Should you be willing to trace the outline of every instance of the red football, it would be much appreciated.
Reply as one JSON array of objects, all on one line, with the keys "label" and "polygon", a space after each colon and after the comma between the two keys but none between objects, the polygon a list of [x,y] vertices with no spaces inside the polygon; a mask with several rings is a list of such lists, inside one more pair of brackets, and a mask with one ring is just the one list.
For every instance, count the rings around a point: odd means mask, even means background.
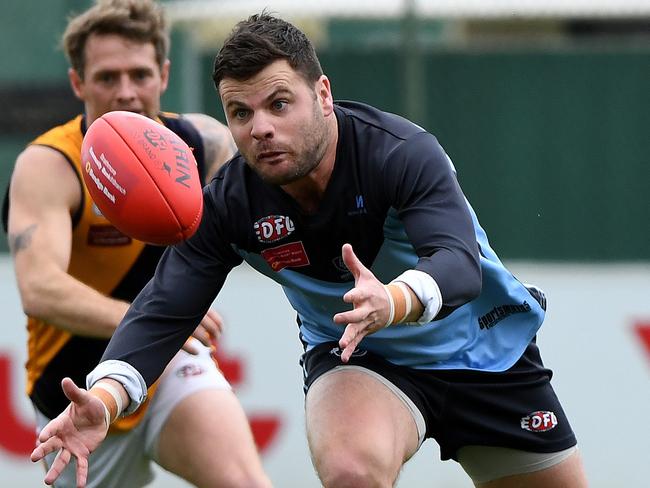
[{"label": "red football", "polygon": [[169,129],[155,121],[142,115],[123,111],[114,111],[105,114],[94,121],[87,130],[82,144],[83,176],[86,185],[95,203],[104,216],[120,231],[135,239],[155,244],[172,244],[188,238],[196,231],[200,222],[203,208],[202,187],[196,162],[191,150],[181,138]]}]

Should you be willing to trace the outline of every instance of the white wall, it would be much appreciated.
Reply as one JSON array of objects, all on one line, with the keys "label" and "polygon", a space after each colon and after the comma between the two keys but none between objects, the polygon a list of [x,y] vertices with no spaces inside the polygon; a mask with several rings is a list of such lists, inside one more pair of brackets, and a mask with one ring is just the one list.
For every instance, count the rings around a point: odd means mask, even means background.
[{"label": "white wall", "polygon": [[[596,266],[514,263],[509,267],[520,279],[541,285],[548,292],[549,312],[538,339],[545,363],[555,371],[554,384],[576,431],[592,488],[609,488],[614,486],[641,487],[650,479],[650,424],[647,420],[650,403],[650,352],[635,333],[634,324],[645,322],[650,329],[650,265],[602,265]],[[228,323],[221,347],[227,360],[240,360],[241,378],[234,386],[251,419],[271,418],[279,422],[278,431],[263,452],[264,464],[275,485],[284,488],[310,488],[319,486],[308,457],[303,425],[303,398],[298,357],[301,351],[294,318],[278,286],[243,266],[230,276],[216,306]],[[0,358],[9,358],[11,365],[11,389],[0,377],[0,401],[9,401],[20,425],[29,428],[32,423],[30,405],[23,393],[24,383],[25,337],[24,322],[14,282],[10,261],[4,255],[0,260],[0,302],[3,317],[0,336]],[[399,488],[442,487],[471,487],[470,483],[455,463],[439,461],[439,451],[433,441],[427,441],[421,450],[405,468],[398,484]],[[41,486],[42,470],[23,457],[9,454],[2,433],[8,431],[7,416],[0,418],[0,477],[2,486]],[[153,484],[154,488],[188,487],[185,483],[163,473]]]}]

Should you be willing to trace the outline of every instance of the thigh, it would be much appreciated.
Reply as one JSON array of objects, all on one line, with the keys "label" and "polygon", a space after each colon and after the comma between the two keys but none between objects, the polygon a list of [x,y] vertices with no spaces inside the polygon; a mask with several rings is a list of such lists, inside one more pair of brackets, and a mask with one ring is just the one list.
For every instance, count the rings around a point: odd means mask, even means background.
[{"label": "thigh", "polygon": [[393,484],[403,463],[410,458],[419,446],[418,422],[424,432],[423,421],[416,407],[397,387],[364,361],[364,352],[359,350],[348,365],[341,363],[335,344],[320,346],[306,355],[305,366],[307,374],[306,417],[308,440],[313,460],[320,477],[325,483],[340,474],[341,469],[362,473],[370,472],[386,484]]},{"label": "thigh", "polygon": [[209,351],[206,347],[199,355],[195,356],[181,351],[169,365],[161,379],[148,414],[149,430],[148,437],[151,454],[161,466],[197,486],[265,486],[266,481],[246,415],[229,385],[210,356]]},{"label": "thigh", "polygon": [[154,461],[158,459],[159,436],[171,415],[177,407],[194,394],[203,391],[226,391],[231,392],[231,387],[220,371],[211,355],[210,349],[197,342],[198,354],[191,354],[183,350],[179,351],[165,369],[158,382],[154,395],[150,400],[148,408],[143,421],[146,425],[146,447],[147,453]]},{"label": "thigh", "polygon": [[[129,432],[109,434],[93,453],[89,457],[88,477],[87,488],[103,488],[144,487],[154,479],[150,460],[145,453],[143,426],[139,426]],[[76,488],[76,465],[74,458],[54,484],[55,488]],[[50,420],[37,410],[36,419],[40,431]],[[48,470],[54,460],[56,453],[52,453],[44,459]]]}]

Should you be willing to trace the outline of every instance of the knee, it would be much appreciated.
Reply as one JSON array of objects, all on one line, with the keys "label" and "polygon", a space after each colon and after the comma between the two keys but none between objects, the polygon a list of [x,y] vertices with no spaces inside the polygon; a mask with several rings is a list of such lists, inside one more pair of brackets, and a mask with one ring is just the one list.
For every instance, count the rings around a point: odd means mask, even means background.
[{"label": "knee", "polygon": [[345,453],[346,454],[335,456],[329,456],[317,463],[317,471],[322,483],[325,488],[370,488],[389,487],[393,485],[393,481],[385,468],[383,470],[379,463],[361,456],[356,456]]}]

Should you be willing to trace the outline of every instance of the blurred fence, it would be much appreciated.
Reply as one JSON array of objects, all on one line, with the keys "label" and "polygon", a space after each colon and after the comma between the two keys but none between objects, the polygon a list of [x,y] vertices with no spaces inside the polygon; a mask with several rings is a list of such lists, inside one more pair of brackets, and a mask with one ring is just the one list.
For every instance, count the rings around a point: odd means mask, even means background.
[{"label": "blurred fence", "polygon": [[[330,16],[332,8],[344,8],[335,2],[328,11],[313,9],[317,17],[309,18],[309,2],[302,2],[295,21],[315,39],[323,66],[332,81],[335,98],[360,100],[408,116],[435,134],[454,160],[463,187],[497,249],[505,258],[577,261],[650,260],[650,201],[647,190],[650,179],[650,109],[650,23],[645,17],[594,21],[582,18],[496,18],[444,19],[431,16],[419,2],[427,17],[419,18],[387,6],[412,6],[416,3],[379,1],[372,17],[361,17],[358,4],[353,16]],[[1,55],[0,96],[5,113],[0,124],[0,186],[4,191],[17,151],[39,131],[80,111],[80,106],[67,89],[66,62],[56,44],[69,11],[81,9],[90,2],[78,0],[54,0],[39,4],[41,15],[33,16],[34,1],[9,1],[9,16],[0,21],[0,42],[12,48]],[[179,1],[167,3],[178,19],[173,32],[172,81],[164,100],[166,109],[181,111],[203,111],[224,119],[210,76],[212,61],[221,40],[235,22],[233,2]],[[623,13],[642,12],[643,2],[622,2]],[[187,17],[201,7],[206,14],[200,20]],[[279,2],[280,12],[291,2]],[[239,2],[253,9],[256,2]],[[218,11],[230,12],[221,21]]]}]

